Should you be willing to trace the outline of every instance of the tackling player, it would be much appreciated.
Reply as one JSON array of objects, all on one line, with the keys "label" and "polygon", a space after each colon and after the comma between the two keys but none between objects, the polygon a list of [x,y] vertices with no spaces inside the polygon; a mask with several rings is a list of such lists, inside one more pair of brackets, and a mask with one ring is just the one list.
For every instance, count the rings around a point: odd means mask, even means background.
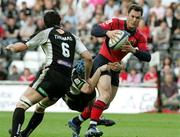
[{"label": "tackling player", "polygon": [[[94,72],[101,66],[110,62],[120,62],[124,56],[125,56],[129,53],[131,53],[135,56],[140,60],[149,62],[151,60],[151,56],[148,49],[147,44],[147,42],[145,38],[137,27],[141,18],[142,18],[143,10],[141,6],[137,4],[133,4],[129,6],[128,11],[128,15],[127,20],[123,20],[115,18],[107,21],[98,25],[94,26],[91,32],[92,35],[98,37],[105,37],[105,39],[100,49],[99,53],[96,57],[93,64],[92,72]],[[97,137],[102,135],[102,131],[98,130],[96,127],[100,117],[103,112],[109,105],[115,96],[118,88],[119,82],[119,72],[111,71],[112,72],[107,71],[103,73],[102,73],[98,83],[97,86],[98,90],[100,93],[97,99],[94,103],[91,109],[87,111],[87,118],[89,115],[90,119],[90,122],[89,127],[85,135],[87,137],[97,136]],[[122,49],[118,50],[112,50],[108,48],[107,44],[110,38],[112,39],[117,36],[118,30],[124,30],[128,32],[130,34],[129,39],[130,45],[124,45]],[[90,114],[88,113],[91,112]]]},{"label": "tackling player", "polygon": [[[60,23],[61,19],[59,14],[52,10],[50,10],[45,13],[44,18],[44,24],[48,28],[40,32],[25,43],[20,42],[6,46],[6,50],[13,52],[20,52],[28,49],[37,47],[41,46],[46,56],[46,62],[45,66],[42,71],[40,71],[39,75],[27,89],[20,98],[19,102],[16,105],[16,109],[14,110],[12,122],[12,128],[11,137],[19,137],[21,128],[25,118],[25,112],[28,108],[44,99],[44,100],[48,100],[56,102],[60,98],[64,96],[70,89],[71,83],[71,75],[73,67],[74,55],[76,51],[85,61],[85,80],[88,80],[90,73],[92,65],[92,57],[91,55],[85,46],[80,40],[79,38],[69,32],[65,31],[60,27]],[[36,118],[40,117],[37,113]]]}]

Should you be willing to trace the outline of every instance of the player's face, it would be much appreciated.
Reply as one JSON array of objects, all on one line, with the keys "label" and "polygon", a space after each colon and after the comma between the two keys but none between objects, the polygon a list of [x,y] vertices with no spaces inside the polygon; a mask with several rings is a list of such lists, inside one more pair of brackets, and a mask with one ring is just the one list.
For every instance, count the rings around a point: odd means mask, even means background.
[{"label": "player's face", "polygon": [[128,16],[127,23],[128,28],[134,28],[138,27],[139,21],[140,23],[141,16],[141,12],[139,11],[131,10],[131,11]]}]

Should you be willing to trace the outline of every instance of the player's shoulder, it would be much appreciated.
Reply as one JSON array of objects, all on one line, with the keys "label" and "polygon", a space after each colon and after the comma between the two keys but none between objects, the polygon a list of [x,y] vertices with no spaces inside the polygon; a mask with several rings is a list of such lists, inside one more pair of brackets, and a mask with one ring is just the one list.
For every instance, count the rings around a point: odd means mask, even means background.
[{"label": "player's shoulder", "polygon": [[114,22],[125,23],[126,22],[126,18],[119,18],[116,17],[112,18],[113,23]]}]

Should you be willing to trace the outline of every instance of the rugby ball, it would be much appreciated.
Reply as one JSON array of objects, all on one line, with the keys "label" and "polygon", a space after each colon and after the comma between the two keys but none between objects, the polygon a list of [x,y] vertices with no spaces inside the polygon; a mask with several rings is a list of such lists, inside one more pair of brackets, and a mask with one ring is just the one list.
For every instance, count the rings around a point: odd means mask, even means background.
[{"label": "rugby ball", "polygon": [[114,50],[118,50],[122,48],[123,46],[128,40],[130,34],[128,32],[121,30],[120,29],[118,33],[117,33],[115,38],[111,39],[109,39],[108,45],[110,49]]}]

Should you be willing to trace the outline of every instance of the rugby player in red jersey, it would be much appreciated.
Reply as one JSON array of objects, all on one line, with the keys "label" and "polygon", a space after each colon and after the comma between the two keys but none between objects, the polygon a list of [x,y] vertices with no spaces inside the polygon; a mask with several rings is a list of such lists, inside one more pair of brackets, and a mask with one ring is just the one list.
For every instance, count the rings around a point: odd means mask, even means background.
[{"label": "rugby player in red jersey", "polygon": [[[105,39],[100,49],[99,53],[95,58],[93,65],[92,72],[92,74],[101,66],[108,63],[109,62],[120,62],[128,53],[132,53],[135,56],[141,61],[145,61],[148,62],[151,60],[151,56],[148,48],[146,39],[137,27],[138,27],[139,22],[142,17],[143,11],[142,7],[137,4],[133,4],[129,6],[127,20],[123,20],[115,18],[107,21],[103,23],[96,25],[92,28],[91,34],[96,37],[105,37]],[[88,119],[90,116],[90,122],[89,127],[85,135],[85,137],[90,137],[94,136],[97,137],[102,136],[103,132],[97,129],[96,126],[103,111],[108,107],[115,96],[119,85],[119,72],[111,71],[109,72],[107,71],[102,73],[98,83],[97,86],[99,93],[100,93],[97,99],[94,103],[92,107],[93,108],[86,108],[83,113],[83,117],[77,119],[72,120],[74,125],[79,126],[77,123],[82,122],[84,120]],[[118,32],[118,30],[122,30],[126,31],[130,34],[129,39],[130,44],[128,45],[124,45],[122,49],[118,50],[111,50],[108,46],[107,44],[110,38],[114,38]]]}]

